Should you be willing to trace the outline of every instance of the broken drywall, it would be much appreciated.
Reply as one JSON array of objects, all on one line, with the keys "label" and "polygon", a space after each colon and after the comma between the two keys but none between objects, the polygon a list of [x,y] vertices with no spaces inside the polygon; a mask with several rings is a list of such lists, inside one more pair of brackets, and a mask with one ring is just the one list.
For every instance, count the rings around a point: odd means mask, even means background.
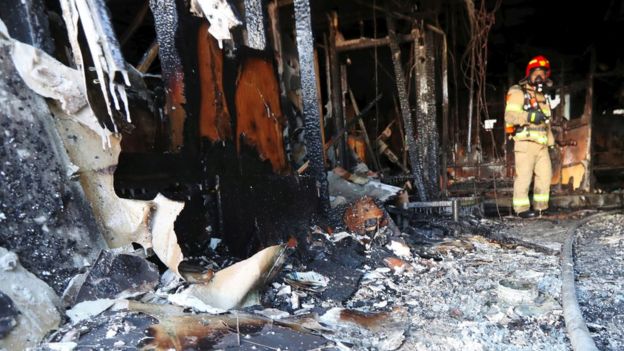
[{"label": "broken drywall", "polygon": [[57,309],[60,302],[54,291],[45,283],[21,266],[16,255],[0,246],[0,258],[4,263],[0,271],[0,292],[9,297],[19,313],[16,318],[17,324],[4,338],[0,339],[0,349],[15,350],[20,350],[36,346],[49,331],[58,327],[60,320],[60,315]]},{"label": "broken drywall", "polygon": [[125,61],[122,56],[118,41],[111,25],[106,5],[103,0],[61,0],[60,2],[75,62],[83,74],[82,82],[86,81],[85,71],[83,56],[78,40],[78,23],[80,23],[85,36],[92,59],[101,91],[106,104],[107,111],[112,123],[117,131],[111,106],[120,112],[122,103],[127,121],[130,122],[130,116],[127,96],[125,86],[130,86],[130,82]]},{"label": "broken drywall", "polygon": [[102,299],[116,299],[139,295],[153,290],[158,283],[159,279],[159,273],[156,265],[139,256],[130,254],[118,254],[108,251],[102,251],[100,255],[87,274],[84,282],[78,291],[76,298],[76,302],[91,301]]},{"label": "broken drywall", "polygon": [[[56,99],[65,109],[57,107],[54,103],[49,106],[55,117],[54,122],[72,164],[70,172],[78,175],[86,196],[101,227],[106,240],[111,249],[137,243],[146,249],[153,248],[157,256],[176,273],[179,262],[183,259],[174,230],[173,223],[184,206],[183,203],[171,201],[160,195],[152,201],[129,200],[120,198],[115,193],[113,182],[113,173],[116,167],[121,149],[120,145],[121,137],[105,129],[101,128],[92,110],[87,106],[84,91],[75,85],[75,80],[79,76],[77,71],[66,66],[39,50],[17,42],[13,59],[20,75],[31,89],[45,96]],[[83,103],[80,105],[81,93]],[[102,148],[103,143],[109,147]]]},{"label": "broken drywall", "polygon": [[[63,144],[53,122],[45,99],[27,87],[26,82],[43,81],[46,76],[51,78],[41,89],[50,91],[54,95],[58,91],[76,91],[60,79],[65,73],[52,66],[45,67],[39,66],[48,56],[40,51],[32,56],[33,50],[25,50],[19,55],[14,54],[27,46],[11,39],[5,31],[0,34],[0,123],[2,130],[0,137],[0,174],[0,245],[18,254],[24,267],[51,286],[59,294],[63,291],[68,280],[97,256],[97,250],[106,247],[82,189],[77,182],[71,181],[72,165],[63,148]],[[80,105],[70,92],[65,100],[67,109]],[[28,76],[20,77],[18,69],[29,66],[34,68]]]},{"label": "broken drywall", "polygon": [[231,40],[231,35],[230,30],[233,28],[242,24],[226,0],[191,0],[191,13],[199,17],[204,16],[210,23],[210,27],[207,31],[219,42],[219,48],[223,48],[223,40]]},{"label": "broken drywall", "polygon": [[253,305],[258,303],[257,288],[267,283],[278,272],[286,257],[285,253],[286,247],[282,245],[275,245],[262,250],[246,260],[241,261],[217,272],[207,284],[194,284],[184,291],[182,297],[175,298],[172,302],[187,301],[191,295],[205,304],[212,307],[225,310]]}]

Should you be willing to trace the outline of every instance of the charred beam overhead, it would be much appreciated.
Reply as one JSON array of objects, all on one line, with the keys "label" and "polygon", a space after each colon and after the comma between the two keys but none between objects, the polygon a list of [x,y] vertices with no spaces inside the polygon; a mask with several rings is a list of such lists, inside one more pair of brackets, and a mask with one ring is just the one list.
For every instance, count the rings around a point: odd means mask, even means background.
[{"label": "charred beam overhead", "polygon": [[[339,52],[354,50],[359,50],[363,49],[372,48],[389,45],[391,40],[389,36],[381,38],[362,38],[352,39],[340,41],[336,43],[336,50]],[[411,42],[414,40],[414,36],[410,34],[396,36],[399,43]]]}]

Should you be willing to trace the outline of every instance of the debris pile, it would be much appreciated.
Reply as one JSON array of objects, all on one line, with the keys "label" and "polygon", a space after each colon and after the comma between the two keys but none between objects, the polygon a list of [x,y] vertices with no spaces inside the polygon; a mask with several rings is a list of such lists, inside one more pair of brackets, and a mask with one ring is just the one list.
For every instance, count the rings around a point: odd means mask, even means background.
[{"label": "debris pile", "polygon": [[624,296],[624,216],[620,214],[614,214],[591,222],[580,228],[580,234],[577,240],[575,253],[576,259],[575,267],[577,272],[578,299],[588,328],[598,348],[606,350],[618,350],[624,348]]}]

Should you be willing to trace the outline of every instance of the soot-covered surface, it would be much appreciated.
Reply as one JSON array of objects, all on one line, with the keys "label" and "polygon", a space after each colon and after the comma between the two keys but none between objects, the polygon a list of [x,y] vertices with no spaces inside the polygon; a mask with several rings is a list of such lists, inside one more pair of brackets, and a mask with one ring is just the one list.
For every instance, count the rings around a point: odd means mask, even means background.
[{"label": "soot-covered surface", "polygon": [[0,46],[0,133],[0,201],[0,245],[16,253],[24,267],[46,282],[58,293],[62,292],[68,280],[82,267],[94,259],[103,243],[89,206],[85,201],[79,183],[68,178],[65,151],[53,127],[48,107],[44,99],[33,92],[25,85],[15,70],[11,60],[9,42],[2,39]]},{"label": "soot-covered surface", "polygon": [[575,267],[577,274],[577,293],[582,312],[589,329],[599,349],[604,350],[624,350],[624,215],[616,214],[593,221],[579,229],[579,235],[575,247]]}]

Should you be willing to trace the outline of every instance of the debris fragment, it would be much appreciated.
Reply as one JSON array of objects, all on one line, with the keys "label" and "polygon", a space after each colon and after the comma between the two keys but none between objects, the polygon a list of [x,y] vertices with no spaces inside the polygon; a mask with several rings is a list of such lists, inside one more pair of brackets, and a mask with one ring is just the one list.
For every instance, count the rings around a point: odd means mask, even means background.
[{"label": "debris fragment", "polygon": [[138,256],[127,254],[117,254],[107,251],[102,251],[90,270],[76,297],[76,302],[89,301],[101,299],[115,299],[135,296],[150,291],[158,284],[159,278],[159,273],[157,267],[152,263]]},{"label": "debris fragment", "polygon": [[10,297],[1,292],[0,293],[0,339],[4,338],[17,324],[17,318],[19,313]]},{"label": "debris fragment", "polygon": [[512,305],[518,305],[522,303],[532,303],[537,297],[538,292],[534,285],[529,282],[506,279],[500,280],[497,288],[497,292],[500,299]]},{"label": "debris fragment", "polygon": [[384,212],[375,203],[372,198],[365,196],[357,201],[345,211],[344,217],[344,221],[349,231],[358,233],[359,234],[366,234],[378,230],[382,223],[381,222],[384,217]]},{"label": "debris fragment", "polygon": [[210,27],[207,31],[219,42],[219,48],[223,48],[223,40],[231,40],[231,35],[230,30],[235,27],[241,25],[241,21],[237,18],[229,4],[226,0],[191,0],[191,13],[199,17],[204,16],[210,23]]},{"label": "debris fragment", "polygon": [[387,248],[393,251],[397,256],[405,258],[410,258],[412,257],[410,248],[404,243],[397,240],[391,240],[391,241],[387,246]]},{"label": "debris fragment", "polygon": [[272,320],[277,320],[285,318],[290,316],[291,315],[287,312],[283,311],[273,308],[268,308],[258,311],[255,312]]},{"label": "debris fragment", "polygon": [[329,282],[328,278],[318,273],[311,271],[307,272],[293,272],[288,274],[284,277],[284,281],[294,287],[300,289],[312,291],[317,292],[323,291],[327,286]]},{"label": "debris fragment", "polygon": [[264,285],[272,279],[278,272],[285,259],[285,253],[286,249],[285,245],[276,245],[267,248],[257,253],[248,259],[236,263],[215,273],[214,277],[208,283],[202,284],[194,284],[184,291],[185,296],[194,296],[205,304],[217,308],[225,310],[257,304],[258,300],[256,289]]},{"label": "debris fragment", "polygon": [[379,201],[384,202],[396,195],[402,190],[402,188],[382,183],[381,181],[370,179],[365,185],[356,184],[344,179],[339,175],[330,170],[327,175],[329,186],[329,191],[330,195],[335,197],[342,196],[349,202],[357,201],[359,199],[364,196],[368,196]]},{"label": "debris fragment", "polygon": [[405,338],[404,334],[409,320],[407,309],[398,307],[389,312],[369,313],[341,308],[332,308],[320,317],[320,322],[332,329],[333,334],[325,334],[323,335],[331,340],[354,345],[357,348],[373,348],[381,350],[395,350],[401,346]]},{"label": "debris fragment", "polygon": [[77,304],[69,310],[65,311],[67,315],[74,324],[92,317],[97,315],[101,313],[109,308],[115,304],[116,300],[112,299],[97,299],[99,300],[87,301],[83,301]]},{"label": "debris fragment", "polygon": [[162,262],[174,272],[179,275],[178,266],[183,259],[183,255],[180,247],[178,243],[176,234],[174,230],[174,224],[177,217],[184,207],[184,203],[170,200],[159,193],[153,201],[155,205],[155,209],[152,215],[151,231],[152,235],[152,243],[154,252]]},{"label": "debris fragment", "polygon": [[386,266],[391,269],[397,274],[400,274],[406,270],[410,269],[411,267],[408,263],[403,260],[396,257],[386,257],[383,261]]},{"label": "debris fragment", "polygon": [[168,301],[176,305],[184,307],[192,308],[199,312],[203,312],[213,314],[217,314],[224,313],[225,309],[216,308],[206,303],[199,297],[195,295],[196,289],[186,289],[179,293],[171,294],[167,297]]},{"label": "debris fragment", "polygon": [[[10,270],[0,270],[0,293],[12,301],[12,305],[4,304],[8,301],[3,298],[3,305],[10,309],[2,310],[2,314],[7,317],[7,335],[0,340],[0,347],[9,350],[22,350],[28,348],[35,347],[49,331],[58,327],[60,320],[60,315],[57,308],[60,304],[57,296],[50,287],[16,262],[15,266]],[[4,248],[0,247],[0,261],[8,254],[12,262],[15,255]],[[8,328],[12,325],[10,308],[20,312],[16,317],[17,324],[12,328]]]}]

